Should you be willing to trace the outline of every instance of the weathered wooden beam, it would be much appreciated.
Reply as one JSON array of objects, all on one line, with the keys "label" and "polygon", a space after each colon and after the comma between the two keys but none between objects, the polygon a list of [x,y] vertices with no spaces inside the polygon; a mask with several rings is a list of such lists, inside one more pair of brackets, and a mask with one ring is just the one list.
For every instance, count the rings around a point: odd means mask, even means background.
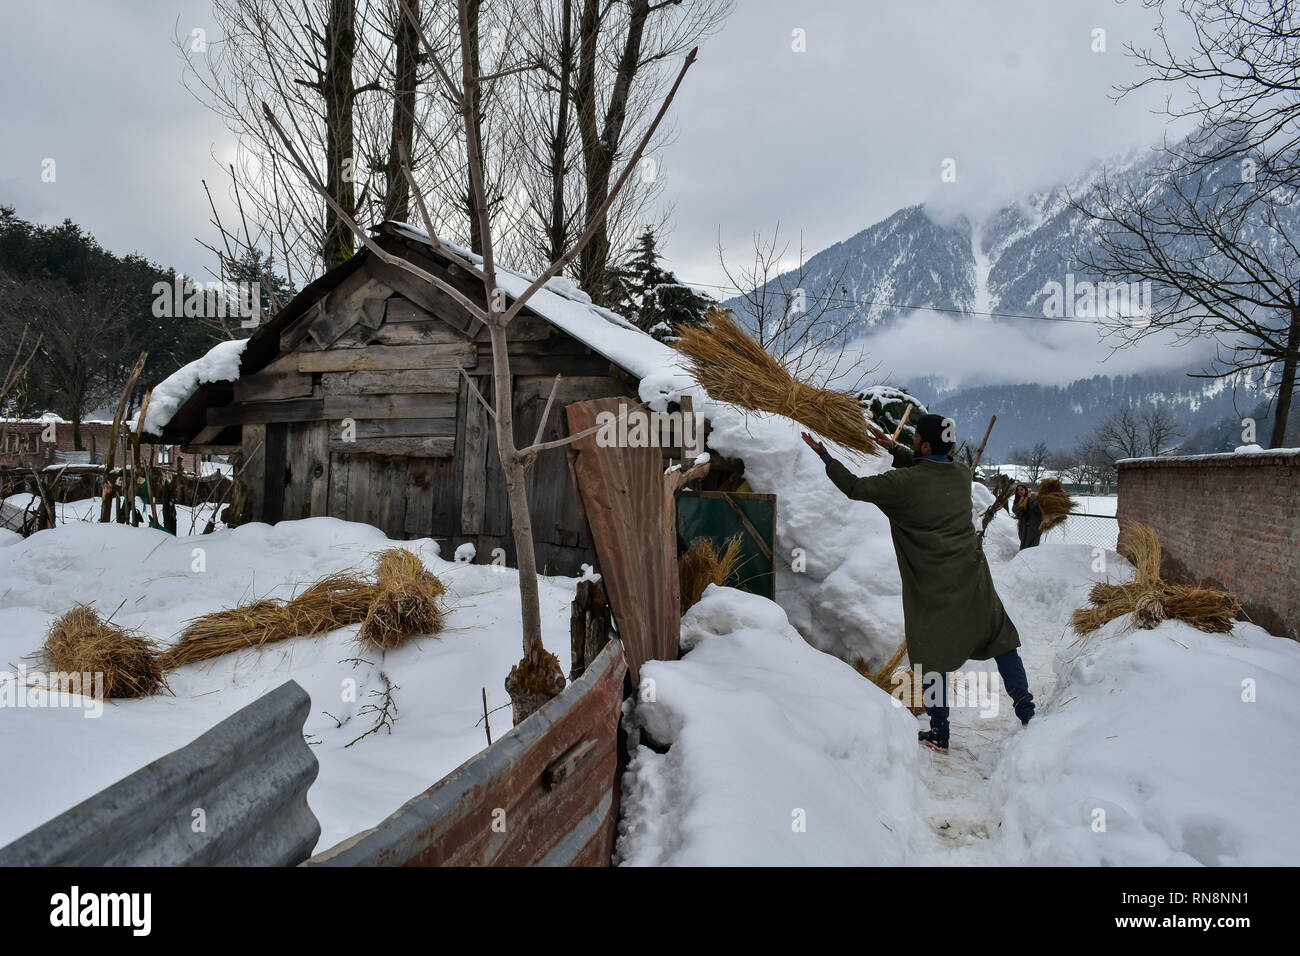
[{"label": "weathered wooden beam", "polygon": [[233,384],[235,402],[244,403],[281,400],[308,396],[312,394],[312,375],[295,372],[284,372],[266,373],[262,372],[239,380]]},{"label": "weathered wooden beam", "polygon": [[398,457],[447,458],[454,456],[454,439],[446,437],[430,437],[418,438],[397,438],[358,439],[350,443],[337,438],[331,438],[329,445],[331,454],[368,454]]},{"label": "weathered wooden beam", "polygon": [[427,319],[422,322],[411,322],[387,324],[371,329],[359,323],[344,333],[333,342],[332,348],[351,348],[387,345],[459,344],[468,341],[463,333],[436,319]]},{"label": "weathered wooden beam", "polygon": [[298,357],[298,369],[302,372],[328,372],[363,371],[473,367],[477,360],[477,348],[471,343],[454,345],[373,346],[368,348],[346,349],[301,353]]},{"label": "weathered wooden beam", "polygon": [[321,374],[324,395],[368,395],[397,393],[412,394],[455,394],[459,388],[458,373],[452,369],[423,369],[419,370],[333,372]]},{"label": "weathered wooden beam", "polygon": [[[376,438],[427,437],[452,437],[456,435],[457,419],[450,417],[441,419],[429,418],[403,419],[356,419],[353,437],[359,439]],[[342,429],[335,423],[331,423],[332,433],[338,436]]]},{"label": "weathered wooden beam", "polygon": [[303,398],[284,401],[253,404],[236,404],[207,410],[208,425],[238,425],[258,423],[264,424],[316,420],[325,417],[323,401],[317,398]]},{"label": "weathered wooden beam", "polygon": [[189,444],[180,446],[180,451],[185,454],[200,455],[230,455],[241,451],[242,445]]},{"label": "weathered wooden beam", "polygon": [[399,394],[383,395],[326,395],[323,400],[323,417],[335,421],[346,418],[359,419],[428,419],[443,418],[454,419],[456,415],[456,400],[448,396],[419,394],[415,395]]}]

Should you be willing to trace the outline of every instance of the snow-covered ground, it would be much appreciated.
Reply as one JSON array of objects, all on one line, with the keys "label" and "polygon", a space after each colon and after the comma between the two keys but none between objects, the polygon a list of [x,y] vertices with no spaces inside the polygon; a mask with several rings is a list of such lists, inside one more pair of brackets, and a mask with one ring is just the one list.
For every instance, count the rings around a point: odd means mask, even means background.
[{"label": "snow-covered ground", "polygon": [[[220,521],[220,512],[226,508],[226,502],[214,502],[195,506],[177,505],[177,531],[181,534],[201,533],[209,520],[213,520],[218,528],[225,527]],[[29,493],[22,493],[4,498],[0,503],[0,528],[16,531],[22,527],[25,516],[35,512],[40,507],[36,496]],[[56,526],[75,523],[99,523],[101,499],[93,498],[75,501],[55,503]],[[151,510],[137,498],[137,503],[147,520],[152,515]],[[160,522],[162,516],[159,508]]]},{"label": "snow-covered ground", "polygon": [[[1300,781],[1292,730],[1300,719],[1300,646],[1242,622],[1228,635],[1207,635],[1177,621],[1129,634],[1115,621],[1082,643],[1065,625],[1095,578],[1092,549],[1076,543],[1044,544],[993,565],[995,582],[1017,626],[1039,714],[1027,729],[1019,724],[999,690],[992,662],[967,665],[967,672],[987,672],[993,696],[978,695],[979,676],[968,678],[968,706],[952,708],[952,748],[946,757],[919,748],[914,732],[927,726],[847,666],[804,643],[772,602],[731,589],[711,588],[684,620],[685,658],[646,664],[642,678],[653,681],[654,700],[637,703],[631,720],[668,753],[638,747],[626,778],[618,857],[624,864],[1125,865],[1288,865],[1300,850],[1291,803]],[[1110,553],[1107,564],[1116,580],[1127,576],[1122,560]]]},{"label": "snow-covered ground", "polygon": [[[1178,621],[1130,634],[1116,621],[1082,641],[1067,626],[1095,580],[1128,580],[1128,562],[1095,544],[1056,539],[1019,553],[1013,519],[1000,514],[990,526],[984,546],[998,591],[1018,628],[1038,715],[1028,728],[1015,719],[991,661],[966,665],[969,706],[952,708],[952,751],[945,757],[918,748],[915,732],[928,727],[844,663],[816,649],[879,664],[903,639],[900,585],[887,522],[874,506],[845,499],[825,476],[820,461],[800,450],[793,425],[761,416],[739,425],[722,416],[709,441],[726,454],[743,455],[752,486],[779,493],[777,547],[792,564],[802,547],[806,569],[787,569],[778,579],[779,606],[736,590],[711,588],[683,621],[683,660],[645,664],[654,694],[630,709],[630,720],[655,745],[638,747],[626,778],[618,856],[625,864],[909,864],[1248,865],[1292,863],[1300,849],[1289,802],[1300,786],[1292,729],[1300,723],[1300,645],[1240,621],[1229,635],[1206,635]],[[890,466],[882,455],[852,465],[856,474],[879,473]],[[1088,513],[1114,513],[1114,497],[1081,500]],[[973,515],[993,500],[977,483],[971,487]]]},{"label": "snow-covered ground", "polygon": [[[176,537],[146,528],[74,522],[24,538],[0,530],[0,671],[39,670],[32,659],[52,619],[80,600],[166,644],[188,618],[264,596],[288,597],[322,574],[352,567],[370,570],[373,554],[398,543],[413,549],[449,587],[452,610],[442,636],[417,640],[382,657],[353,644],[355,626],[318,638],[298,639],[181,668],[168,675],[173,695],[106,703],[99,719],[87,719],[80,708],[0,708],[0,758],[11,771],[0,793],[0,846],[164,754],[184,745],[247,703],[292,678],[313,698],[305,730],[321,765],[307,800],[323,826],[319,850],[374,824],[486,746],[480,688],[486,688],[489,709],[509,703],[502,681],[521,653],[517,576],[511,569],[443,561],[433,541],[393,542],[369,526],[324,517],[277,524],[253,524],[204,536]],[[542,578],[543,639],[567,673],[569,662],[568,614],[575,582],[566,578]],[[382,731],[346,747],[374,724],[372,716],[358,713],[384,685],[383,673],[396,685],[397,720],[391,735]],[[511,729],[509,706],[491,715],[493,739]],[[358,686],[354,703],[343,700],[350,681]]]}]

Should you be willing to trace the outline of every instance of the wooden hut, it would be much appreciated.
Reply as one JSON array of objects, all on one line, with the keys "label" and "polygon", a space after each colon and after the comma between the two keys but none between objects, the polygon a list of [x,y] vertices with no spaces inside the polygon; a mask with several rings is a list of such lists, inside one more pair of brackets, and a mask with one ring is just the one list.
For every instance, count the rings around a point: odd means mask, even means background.
[{"label": "wooden hut", "polygon": [[[437,538],[447,558],[463,543],[473,543],[481,562],[498,555],[515,564],[507,503],[491,420],[468,384],[491,400],[492,355],[486,328],[450,297],[364,249],[308,286],[249,339],[240,358],[238,379],[201,384],[161,427],[157,440],[184,445],[187,451],[231,454],[240,474],[231,523],[329,516],[372,524],[394,539]],[[604,334],[582,336],[555,319],[559,304],[570,311],[586,298],[569,283],[553,281],[511,325],[509,351],[514,380],[516,443],[532,442],[556,374],[563,376],[544,437],[551,440],[565,435],[563,406],[577,400],[636,395],[637,377],[600,350]],[[542,453],[529,470],[529,493],[539,570],[571,575],[595,559],[573,487],[568,456],[563,449]],[[374,231],[377,245],[440,276],[478,304],[483,302],[482,278],[438,253],[420,231],[387,222]],[[644,335],[612,315],[586,306],[595,323],[623,335]]]}]

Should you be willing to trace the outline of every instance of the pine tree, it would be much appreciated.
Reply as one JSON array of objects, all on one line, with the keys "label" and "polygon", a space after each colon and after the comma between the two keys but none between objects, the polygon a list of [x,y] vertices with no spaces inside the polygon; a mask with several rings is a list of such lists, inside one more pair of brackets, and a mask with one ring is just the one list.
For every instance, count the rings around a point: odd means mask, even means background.
[{"label": "pine tree", "polygon": [[681,326],[702,324],[711,301],[678,281],[676,275],[658,265],[662,259],[653,230],[648,228],[638,239],[629,259],[613,272],[615,309],[661,341],[674,335]]}]

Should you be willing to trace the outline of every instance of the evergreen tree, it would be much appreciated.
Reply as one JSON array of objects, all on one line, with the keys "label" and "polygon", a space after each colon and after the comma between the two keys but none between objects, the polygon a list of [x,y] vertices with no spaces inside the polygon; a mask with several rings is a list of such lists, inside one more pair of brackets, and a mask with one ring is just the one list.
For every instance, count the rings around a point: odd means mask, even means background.
[{"label": "evergreen tree", "polygon": [[661,341],[674,335],[680,327],[702,324],[711,301],[682,284],[672,272],[664,269],[659,264],[662,259],[653,230],[648,228],[638,239],[630,258],[614,271],[614,308],[643,330],[648,332]]}]

